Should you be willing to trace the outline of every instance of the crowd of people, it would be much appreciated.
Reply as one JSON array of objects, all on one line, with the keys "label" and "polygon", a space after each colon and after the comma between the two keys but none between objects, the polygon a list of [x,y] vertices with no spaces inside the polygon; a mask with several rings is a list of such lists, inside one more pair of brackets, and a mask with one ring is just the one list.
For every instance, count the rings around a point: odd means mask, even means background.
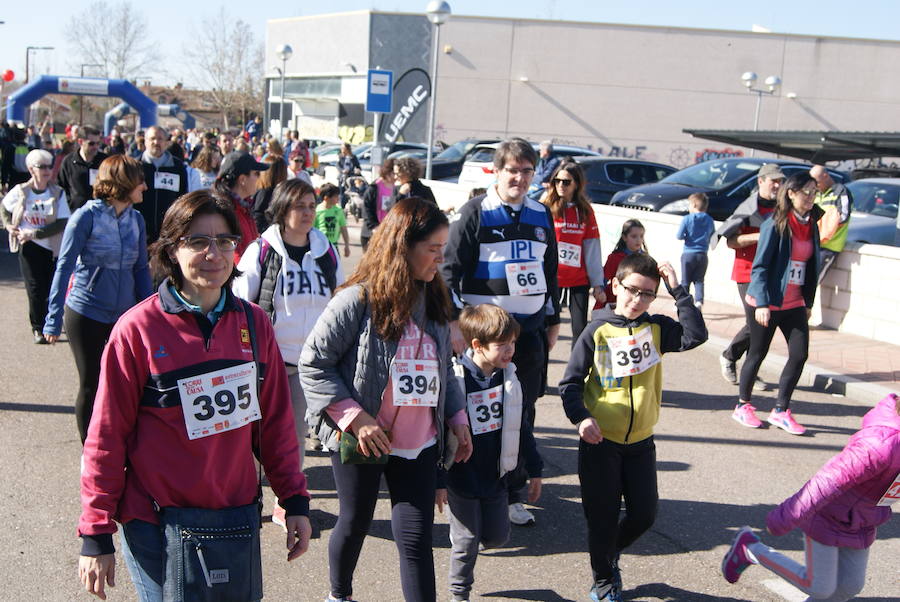
[{"label": "crowd of people", "polygon": [[[88,591],[102,597],[116,574],[113,535],[121,524],[120,548],[141,599],[261,599],[259,535],[263,472],[277,498],[271,519],[287,532],[288,561],[306,552],[310,542],[310,497],[302,470],[307,436],[329,453],[340,509],[328,543],[330,602],[351,601],[359,554],[369,531],[382,477],[387,485],[404,599],[436,601],[432,528],[436,508],[448,507],[451,545],[450,597],[458,602],[471,599],[479,549],[504,545],[513,526],[535,524],[529,505],[541,497],[543,463],[534,432],[537,399],[546,392],[548,363],[567,306],[572,328],[571,353],[558,391],[578,442],[578,471],[592,573],[588,597],[596,602],[622,600],[621,554],[655,523],[658,500],[654,430],[661,409],[663,354],[694,349],[708,339],[702,311],[708,248],[720,236],[735,250],[734,277],[745,305],[747,325],[721,357],[723,376],[740,387],[733,418],[746,427],[760,427],[750,397],[776,327],[785,334],[790,354],[768,422],[797,436],[804,433],[788,407],[809,347],[808,318],[823,265],[818,198],[831,206],[830,238],[840,238],[845,197],[815,169],[786,178],[774,163],[760,169],[757,191],[715,232],[704,195],[693,195],[677,236],[685,242],[681,283],[673,266],[651,257],[640,220],[627,220],[604,265],[598,223],[585,194],[585,174],[572,160],[544,161],[524,139],[507,139],[495,150],[495,182],[448,217],[438,206],[415,159],[388,160],[359,194],[364,254],[351,275],[341,265],[350,252],[346,196],[359,167],[348,147],[339,160],[340,183],[314,187],[307,170],[315,160],[296,134],[256,155],[245,137],[149,128],[129,146],[86,126],[71,128],[71,151],[61,158],[36,147],[23,157],[29,178],[11,185],[0,212],[25,280],[34,342],[57,344],[64,328],[80,378],[74,407],[83,450],[80,579]],[[775,536],[800,527],[808,535],[809,566],[793,565],[742,529],[722,564],[725,577],[733,583],[749,564],[762,564],[819,598],[845,601],[861,589],[875,528],[890,516],[877,506],[900,469],[900,402],[890,397],[873,410],[846,449],[798,494],[770,514],[768,527]],[[662,283],[675,302],[677,319],[647,312]],[[859,523],[835,537],[840,512],[855,512]],[[863,464],[851,461],[875,440]],[[739,377],[734,363],[747,353]]]}]

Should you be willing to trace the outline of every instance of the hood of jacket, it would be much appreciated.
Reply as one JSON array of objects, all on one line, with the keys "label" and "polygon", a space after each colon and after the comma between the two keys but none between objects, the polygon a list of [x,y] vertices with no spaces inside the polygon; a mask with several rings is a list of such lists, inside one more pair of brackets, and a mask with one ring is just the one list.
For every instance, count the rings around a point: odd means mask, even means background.
[{"label": "hood of jacket", "polygon": [[[289,257],[278,224],[272,224],[263,233],[261,237],[271,245],[273,251],[277,252],[282,258],[280,270],[280,274],[282,278],[287,278],[288,263],[293,260]],[[308,234],[308,240],[310,248],[310,252],[314,259],[319,257],[328,252],[329,243],[324,233],[312,227]],[[292,314],[288,300],[286,296],[282,295],[284,303],[284,310],[287,316],[291,316]]]},{"label": "hood of jacket", "polygon": [[650,321],[650,316],[648,312],[645,312],[633,319],[629,319],[622,315],[615,313],[613,304],[608,304],[594,313],[594,320],[600,320],[609,323],[614,326],[623,328],[634,327],[646,323]]},{"label": "hood of jacket", "polygon": [[[762,223],[768,215],[762,215],[759,211],[760,199],[756,190],[749,197],[738,206],[730,217],[725,220],[716,232],[716,238],[712,240],[711,249],[715,248],[719,238],[727,238],[737,233],[741,226],[745,225],[750,227],[759,228]],[[765,201],[764,206],[769,207],[769,202],[774,209],[775,201]]]}]

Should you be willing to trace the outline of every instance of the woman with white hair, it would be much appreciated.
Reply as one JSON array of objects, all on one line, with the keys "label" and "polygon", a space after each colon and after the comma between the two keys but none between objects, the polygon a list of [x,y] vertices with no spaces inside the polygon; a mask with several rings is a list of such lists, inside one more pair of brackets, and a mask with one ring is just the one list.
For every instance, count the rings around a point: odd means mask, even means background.
[{"label": "woman with white hair", "polygon": [[10,252],[19,254],[20,267],[25,284],[29,305],[29,317],[35,344],[47,344],[42,331],[48,308],[48,300],[55,267],[55,260],[59,253],[63,230],[70,215],[65,193],[60,187],[50,183],[54,158],[48,151],[37,149],[29,152],[26,158],[26,164],[30,177],[27,181],[12,188],[2,201],[0,217],[8,235]]}]

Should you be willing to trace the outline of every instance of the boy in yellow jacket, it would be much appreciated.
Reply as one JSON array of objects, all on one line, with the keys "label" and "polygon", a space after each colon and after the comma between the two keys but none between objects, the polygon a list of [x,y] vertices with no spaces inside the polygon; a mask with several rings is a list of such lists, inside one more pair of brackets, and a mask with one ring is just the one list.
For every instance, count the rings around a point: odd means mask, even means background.
[{"label": "boy in yellow jacket", "polygon": [[[621,578],[618,567],[619,554],[653,525],[658,499],[653,428],[658,420],[662,389],[661,355],[668,352],[689,350],[705,342],[708,335],[703,318],[686,289],[679,284],[674,270],[669,263],[658,264],[648,254],[633,254],[622,260],[612,281],[612,288],[618,303],[604,308],[582,333],[576,343],[559,387],[566,415],[578,428],[580,437],[578,466],[583,508],[587,519],[589,548],[594,583],[590,593],[591,600],[613,602],[621,601]],[[678,321],[660,314],[650,315],[646,310],[655,298],[661,277],[676,301]],[[622,495],[627,502],[625,516],[619,520]]]}]

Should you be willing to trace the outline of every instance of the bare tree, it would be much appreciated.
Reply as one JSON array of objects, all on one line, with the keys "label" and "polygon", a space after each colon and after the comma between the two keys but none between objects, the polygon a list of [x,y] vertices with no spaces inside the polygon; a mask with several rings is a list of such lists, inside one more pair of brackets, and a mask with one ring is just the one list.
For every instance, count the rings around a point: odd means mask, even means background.
[{"label": "bare tree", "polygon": [[194,78],[207,90],[212,103],[222,114],[224,125],[227,129],[232,118],[246,120],[249,111],[259,111],[263,104],[264,51],[262,42],[257,42],[250,25],[240,19],[232,18],[222,6],[214,16],[203,20],[195,38],[185,43],[183,53]]},{"label": "bare tree", "polygon": [[103,65],[103,72],[108,77],[129,79],[146,74],[160,60],[143,14],[128,0],[112,3],[102,0],[97,0],[85,8],[78,8],[78,12],[70,18],[65,30],[67,40],[71,46],[75,60],[73,67],[83,63],[98,63]]}]

